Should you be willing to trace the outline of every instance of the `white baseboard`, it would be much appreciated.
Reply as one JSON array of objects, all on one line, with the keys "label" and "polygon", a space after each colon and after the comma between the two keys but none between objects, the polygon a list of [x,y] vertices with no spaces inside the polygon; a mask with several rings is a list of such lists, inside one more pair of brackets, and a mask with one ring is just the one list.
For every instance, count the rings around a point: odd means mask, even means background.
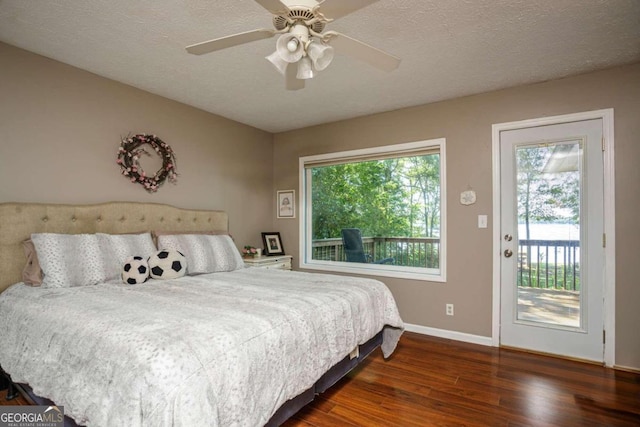
[{"label": "white baseboard", "polygon": [[636,367],[631,367],[620,365],[614,365],[613,367],[614,369],[624,371],[633,373],[638,374],[640,374],[640,368]]},{"label": "white baseboard", "polygon": [[454,331],[440,329],[405,323],[405,329],[406,331],[448,339],[482,345],[488,346],[492,346],[492,338]]}]

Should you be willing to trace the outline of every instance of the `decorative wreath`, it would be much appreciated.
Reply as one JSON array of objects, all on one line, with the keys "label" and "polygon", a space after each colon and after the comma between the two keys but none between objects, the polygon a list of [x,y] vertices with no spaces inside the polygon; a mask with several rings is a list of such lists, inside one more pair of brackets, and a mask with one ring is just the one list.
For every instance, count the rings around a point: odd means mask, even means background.
[{"label": "decorative wreath", "polygon": [[[122,174],[130,179],[134,183],[139,183],[150,193],[155,192],[167,179],[173,183],[177,182],[176,161],[174,153],[170,146],[161,140],[156,135],[142,134],[123,138],[118,153],[116,162],[120,165]],[[163,163],[161,168],[152,176],[148,176],[140,165],[139,161],[142,154],[152,156],[143,146],[148,145],[162,158]]]}]

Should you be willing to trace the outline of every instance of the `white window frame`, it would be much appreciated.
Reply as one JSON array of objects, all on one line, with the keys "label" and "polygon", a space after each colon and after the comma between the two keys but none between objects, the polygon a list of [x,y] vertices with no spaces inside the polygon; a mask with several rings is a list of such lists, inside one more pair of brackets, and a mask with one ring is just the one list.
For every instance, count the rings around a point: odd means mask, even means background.
[{"label": "white window frame", "polygon": [[[300,207],[299,236],[299,268],[304,269],[398,278],[436,282],[446,282],[446,217],[446,155],[445,150],[446,138],[434,139],[362,149],[308,156],[299,158]],[[381,264],[365,264],[331,261],[315,260],[311,259],[312,249],[312,239],[306,237],[312,236],[311,205],[311,198],[306,196],[311,192],[311,186],[306,167],[312,164],[329,161],[351,160],[356,161],[361,157],[401,154],[406,153],[409,157],[412,152],[426,149],[438,149],[440,157],[440,234],[439,269],[432,269]]]}]

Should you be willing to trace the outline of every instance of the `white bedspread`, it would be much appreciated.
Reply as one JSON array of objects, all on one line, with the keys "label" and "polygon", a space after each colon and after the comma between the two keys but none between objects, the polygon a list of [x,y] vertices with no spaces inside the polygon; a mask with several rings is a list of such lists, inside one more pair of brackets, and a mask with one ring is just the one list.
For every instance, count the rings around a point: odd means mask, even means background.
[{"label": "white bedspread", "polygon": [[309,388],[328,369],[342,359],[359,344],[366,342],[385,326],[382,349],[385,357],[393,353],[403,327],[394,299],[385,285],[375,280],[341,276],[248,268],[229,273],[218,273],[166,281],[151,280],[142,285],[106,284],[77,288],[43,289],[16,284],[0,295],[0,363],[14,381],[30,384],[35,393],[66,407],[64,411],[80,424],[92,426],[260,426],[267,422],[280,405]]}]

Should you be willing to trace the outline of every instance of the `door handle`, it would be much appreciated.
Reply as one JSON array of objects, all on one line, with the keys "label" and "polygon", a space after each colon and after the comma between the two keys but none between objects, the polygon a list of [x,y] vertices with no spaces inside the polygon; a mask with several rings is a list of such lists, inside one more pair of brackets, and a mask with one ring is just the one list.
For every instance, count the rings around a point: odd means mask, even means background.
[{"label": "door handle", "polygon": [[505,234],[504,239],[506,241],[512,241],[512,235],[508,234]]},{"label": "door handle", "polygon": [[504,256],[508,258],[512,256],[513,254],[512,250],[508,249],[507,248],[504,252]]}]

